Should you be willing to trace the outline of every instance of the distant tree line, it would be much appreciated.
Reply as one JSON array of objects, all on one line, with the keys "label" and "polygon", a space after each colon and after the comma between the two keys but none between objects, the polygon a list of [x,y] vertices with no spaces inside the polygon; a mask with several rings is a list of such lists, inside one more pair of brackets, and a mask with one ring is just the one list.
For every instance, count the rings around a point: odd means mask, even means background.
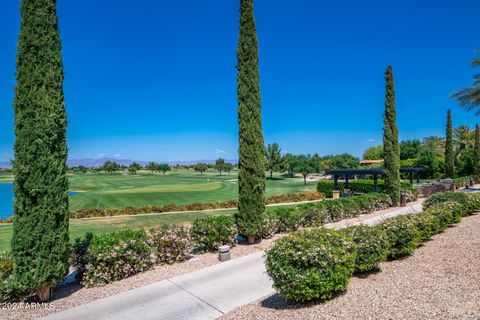
[{"label": "distant tree line", "polygon": [[83,165],[68,167],[68,173],[99,173],[104,172],[108,173],[125,172],[134,175],[141,171],[147,171],[152,174],[161,172],[164,176],[168,171],[177,170],[193,170],[202,174],[210,169],[218,171],[220,175],[225,172],[230,172],[236,168],[236,165],[225,161],[223,158],[218,158],[215,163],[208,164],[204,163],[200,163],[189,165],[182,165],[178,164],[172,166],[166,163],[149,162],[144,166],[140,165],[139,163],[135,162],[127,166],[119,164],[114,161],[106,161],[102,166],[94,167],[87,167]]},{"label": "distant tree line", "polygon": [[[401,167],[422,167],[426,169],[425,178],[433,178],[438,179],[446,177],[455,177],[473,175],[475,174],[475,167],[479,165],[475,158],[475,145],[476,129],[466,125],[461,125],[454,128],[449,128],[448,124],[451,119],[451,115],[447,115],[446,137],[432,136],[426,137],[421,140],[404,140],[399,143],[400,153],[400,163]],[[363,160],[384,160],[383,145],[378,145],[366,149],[363,155]]]},{"label": "distant tree line", "polygon": [[358,168],[360,165],[360,159],[352,155],[346,153],[337,155],[331,155],[321,156],[317,154],[304,154],[296,155],[288,153],[284,155],[281,154],[281,149],[278,143],[274,143],[272,144],[268,144],[265,149],[265,166],[269,173],[270,179],[273,179],[273,172],[286,173],[289,177],[293,177],[297,174],[301,174],[303,176],[305,185],[306,183],[307,175],[315,173],[321,174],[333,169],[337,169]]}]

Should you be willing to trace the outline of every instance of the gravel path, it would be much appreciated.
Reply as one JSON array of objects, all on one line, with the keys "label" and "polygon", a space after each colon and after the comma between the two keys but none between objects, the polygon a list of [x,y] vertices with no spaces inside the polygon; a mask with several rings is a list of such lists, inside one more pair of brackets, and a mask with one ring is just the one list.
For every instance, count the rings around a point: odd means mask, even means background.
[{"label": "gravel path", "polygon": [[278,293],[241,307],[221,317],[222,320],[235,319],[385,319],[480,319],[480,215],[463,218],[460,224],[438,235],[415,251],[412,256],[399,260],[383,263],[381,267],[382,271],[362,278],[358,277],[352,278],[346,293],[327,302],[307,305],[288,303]]}]

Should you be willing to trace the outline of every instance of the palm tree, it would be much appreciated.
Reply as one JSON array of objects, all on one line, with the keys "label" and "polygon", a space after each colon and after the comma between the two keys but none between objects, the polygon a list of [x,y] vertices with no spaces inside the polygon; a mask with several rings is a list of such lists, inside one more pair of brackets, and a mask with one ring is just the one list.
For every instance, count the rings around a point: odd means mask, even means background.
[{"label": "palm tree", "polygon": [[433,136],[429,137],[425,137],[423,140],[423,147],[434,152],[437,156],[443,156],[445,152],[445,139],[441,137]]},{"label": "palm tree", "polygon": [[[459,101],[460,106],[465,108],[470,111],[476,109],[476,115],[480,115],[480,74],[476,74],[474,77],[474,82],[472,86],[462,89],[458,90],[452,94],[452,98],[460,100]],[[472,67],[476,67],[480,66],[480,58],[474,58],[472,61]],[[477,52],[480,53],[480,50]]]},{"label": "palm tree", "polygon": [[470,126],[466,125],[462,125],[454,129],[454,138],[457,145],[457,153],[468,147],[472,146],[474,142],[474,131]]}]

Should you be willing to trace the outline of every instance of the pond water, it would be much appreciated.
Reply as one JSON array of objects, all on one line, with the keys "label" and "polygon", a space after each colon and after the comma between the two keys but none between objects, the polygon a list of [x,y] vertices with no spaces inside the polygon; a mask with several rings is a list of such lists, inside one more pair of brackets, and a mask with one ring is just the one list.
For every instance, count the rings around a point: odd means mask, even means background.
[{"label": "pond water", "polygon": [[[0,185],[0,219],[5,219],[12,216],[13,214],[13,182],[1,182]],[[72,196],[77,194],[80,192],[73,191],[69,191],[69,195]]]}]

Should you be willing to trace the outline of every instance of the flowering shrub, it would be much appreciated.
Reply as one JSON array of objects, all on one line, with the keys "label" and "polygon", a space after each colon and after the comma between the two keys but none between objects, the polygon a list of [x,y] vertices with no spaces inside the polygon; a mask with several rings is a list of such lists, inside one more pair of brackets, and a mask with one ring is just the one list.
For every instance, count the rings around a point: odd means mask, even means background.
[{"label": "flowering shrub", "polygon": [[262,226],[261,224],[262,229],[261,234],[262,238],[271,238],[274,234],[278,232],[278,227],[279,221],[277,216],[274,211],[270,210],[266,210],[268,211],[265,211],[262,217]]},{"label": "flowering shrub", "polygon": [[[122,209],[116,209],[108,208],[102,209],[98,208],[88,209],[80,209],[69,213],[70,219],[112,216],[125,215],[135,215],[140,214],[189,211],[209,210],[225,208],[234,208],[238,207],[238,202],[235,200],[230,200],[228,201],[220,202],[220,201],[204,203],[193,203],[185,205],[172,204],[156,205],[151,205],[140,207],[134,207],[130,206]],[[266,204],[271,204],[289,202],[296,202],[318,200],[324,199],[325,195],[320,192],[302,192],[298,193],[293,193],[270,196],[265,200]],[[13,218],[9,218],[5,220],[0,220],[0,223],[10,223]]]},{"label": "flowering shrub", "polygon": [[186,227],[166,226],[159,228],[153,228],[149,230],[149,237],[148,242],[155,256],[156,263],[161,264],[165,263],[170,264],[181,261],[187,260],[189,256],[189,253],[192,248],[189,231]]},{"label": "flowering shrub", "polygon": [[150,269],[153,264],[151,250],[147,243],[147,233],[143,230],[136,231],[130,230],[126,230],[100,235],[95,235],[92,239],[85,258],[87,262],[83,279],[83,283],[87,286],[92,286],[105,284],[128,277],[137,273]]},{"label": "flowering shrub", "polygon": [[11,217],[9,217],[5,219],[0,219],[0,224],[6,224],[13,223],[13,216]]},{"label": "flowering shrub", "polygon": [[276,208],[274,212],[278,220],[278,232],[285,232],[294,231],[298,229],[303,224],[302,213],[298,208],[292,207],[284,207],[280,208]]},{"label": "flowering shrub", "polygon": [[372,193],[363,195],[321,202],[316,205],[325,209],[327,216],[327,220],[330,222],[335,222],[344,219],[352,218],[360,215],[387,208],[391,203],[389,197],[381,193]]},{"label": "flowering shrub", "polygon": [[474,212],[480,211],[480,193],[472,193],[468,194],[472,207]]},{"label": "flowering shrub", "polygon": [[385,231],[379,228],[374,228],[362,225],[343,229],[341,232],[343,234],[348,238],[352,240],[355,245],[356,251],[355,272],[360,273],[378,269],[380,263],[386,260],[389,250],[389,242]]},{"label": "flowering shrub", "polygon": [[304,204],[296,208],[301,213],[299,213],[302,218],[302,222],[304,227],[318,227],[324,225],[328,220],[328,212],[324,205],[320,205],[316,203],[312,203],[308,204]]},{"label": "flowering shrub", "polygon": [[390,247],[388,257],[391,259],[395,259],[412,253],[420,241],[420,235],[415,225],[409,217],[405,216],[400,216],[386,220],[376,227],[383,229],[385,232],[389,241]]},{"label": "flowering shrub", "polygon": [[326,211],[327,215],[327,221],[332,222],[336,222],[342,219],[344,210],[344,203],[345,202],[340,199],[335,200],[327,201],[326,201],[320,205]]},{"label": "flowering shrub", "polygon": [[355,268],[355,251],[353,243],[334,230],[322,228],[320,229],[294,232],[276,241],[272,247],[266,251],[266,266],[267,272],[273,281],[273,285],[285,298],[303,302],[318,299],[329,299],[336,293],[344,291]]},{"label": "flowering shrub", "polygon": [[433,205],[449,201],[452,202],[456,202],[462,205],[462,211],[461,215],[464,216],[471,214],[475,211],[476,202],[468,195],[464,193],[460,192],[440,192],[442,193],[437,193],[427,198],[423,204],[423,209],[425,210],[429,209]]},{"label": "flowering shrub", "polygon": [[200,250],[208,251],[215,250],[222,245],[234,245],[237,231],[233,217],[224,215],[222,216],[210,216],[198,218],[194,220],[190,231],[192,239],[195,245],[197,245]]},{"label": "flowering shrub", "polygon": [[271,196],[266,199],[265,203],[268,204],[282,203],[291,202],[296,202],[307,201],[320,200],[325,198],[324,194],[320,192],[300,192],[298,193],[292,193],[276,195]]},{"label": "flowering shrub", "polygon": [[358,196],[353,198],[359,203],[361,214],[367,214],[375,211],[387,209],[392,205],[391,198],[387,195],[383,193],[369,193],[371,194],[366,194],[362,196]]},{"label": "flowering shrub", "polygon": [[464,211],[464,206],[457,202],[448,201],[435,204],[431,205],[424,211],[436,216],[439,222],[440,229],[444,230],[452,224],[457,223],[461,220],[462,215]]},{"label": "flowering shrub", "polygon": [[13,269],[13,262],[12,258],[9,253],[10,252],[4,251],[0,253],[0,279],[4,279],[8,277],[12,273]]},{"label": "flowering shrub", "polygon": [[434,235],[438,233],[442,230],[440,223],[440,219],[436,216],[432,214],[428,213],[420,213],[414,214],[408,216],[412,221],[416,228],[419,234],[419,244],[428,240]]},{"label": "flowering shrub", "polygon": [[402,187],[402,190],[405,194],[406,198],[406,202],[413,202],[417,200],[420,193],[421,192],[417,189],[413,187],[408,188]]}]

